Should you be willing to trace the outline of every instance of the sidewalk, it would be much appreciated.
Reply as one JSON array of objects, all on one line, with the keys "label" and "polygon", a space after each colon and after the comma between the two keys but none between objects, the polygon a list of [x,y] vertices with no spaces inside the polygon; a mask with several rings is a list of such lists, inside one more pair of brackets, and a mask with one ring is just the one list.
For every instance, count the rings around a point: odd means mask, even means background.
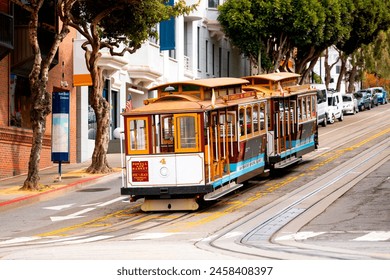
[{"label": "sidewalk", "polygon": [[40,179],[39,183],[43,186],[40,191],[22,191],[20,190],[26,178],[26,174],[4,179],[0,179],[0,212],[9,209],[30,203],[50,198],[50,196],[58,195],[62,193],[94,183],[103,177],[115,175],[116,176],[121,173],[121,157],[120,153],[114,153],[112,154],[107,154],[107,159],[110,166],[114,169],[114,173],[104,174],[89,174],[85,172],[86,168],[90,166],[91,160],[82,163],[66,164],[62,164],[62,172],[61,181],[58,180],[58,164],[54,164],[53,167],[44,169],[39,172]]}]

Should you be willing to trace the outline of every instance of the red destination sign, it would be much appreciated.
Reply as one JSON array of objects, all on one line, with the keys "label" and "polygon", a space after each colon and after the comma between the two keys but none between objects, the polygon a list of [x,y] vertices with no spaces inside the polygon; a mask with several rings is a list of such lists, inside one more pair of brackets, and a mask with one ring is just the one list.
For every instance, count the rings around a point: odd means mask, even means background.
[{"label": "red destination sign", "polygon": [[149,181],[149,177],[148,161],[136,161],[132,162],[132,181],[135,182],[147,182]]}]

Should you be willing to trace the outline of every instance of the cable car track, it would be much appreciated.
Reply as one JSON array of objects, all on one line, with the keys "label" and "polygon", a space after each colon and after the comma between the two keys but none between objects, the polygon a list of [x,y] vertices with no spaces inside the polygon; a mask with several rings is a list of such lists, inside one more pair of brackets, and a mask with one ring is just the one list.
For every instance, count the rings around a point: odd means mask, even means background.
[{"label": "cable car track", "polygon": [[[195,212],[156,212],[144,213],[140,211],[140,203],[134,203],[130,208],[107,215],[112,217],[121,215],[125,220],[115,222],[101,227],[92,227],[93,223],[103,223],[103,217],[83,223],[85,227],[74,235],[72,231],[68,236],[48,236],[26,242],[5,245],[1,245],[2,241],[0,239],[0,248],[12,250],[17,247],[30,246],[36,248],[46,246],[64,246],[70,244],[93,242],[108,240],[130,240],[138,234],[153,231],[159,231],[159,228],[173,226],[188,221],[198,215],[212,214],[225,204],[229,204],[233,200],[239,197],[247,195],[254,191],[264,191],[265,185],[277,181],[272,178],[262,178],[260,187],[255,179],[248,182],[247,186],[221,199],[217,203],[210,204]],[[220,228],[210,241],[200,241],[194,242],[195,247],[206,251],[215,250],[227,255],[231,255],[248,258],[280,259],[287,258],[302,259],[315,258],[350,259],[359,258],[371,258],[376,259],[389,258],[389,256],[377,254],[366,255],[365,253],[341,251],[337,252],[332,248],[324,248],[317,246],[304,244],[295,240],[281,241],[278,237],[283,230],[291,232],[288,228],[282,225],[269,236],[267,243],[256,246],[250,242],[249,233],[268,225],[265,223],[252,224],[246,231],[237,229],[241,226],[247,226],[248,221],[255,220],[275,205],[280,204],[285,200],[289,200],[294,193],[299,194],[304,198],[301,194],[305,191],[305,187],[301,187],[283,197],[284,191],[272,202],[266,205],[256,206],[253,212],[259,214],[243,215],[244,220],[233,225]],[[345,147],[345,153],[339,153],[339,157],[350,158],[352,154],[348,147],[354,147],[356,153],[360,153],[364,148],[366,144],[372,142],[370,151],[376,147],[375,142],[383,139],[389,132],[388,124],[383,122],[376,127],[369,125],[366,130],[343,136],[343,143],[333,146],[329,150],[317,152],[315,158],[328,153],[335,153],[337,149]],[[277,213],[273,216],[269,215],[267,221],[289,217],[292,222],[309,213],[316,207],[323,204],[326,200],[334,201],[342,188],[340,188],[324,196],[313,205],[301,213],[296,204],[287,205],[284,211]],[[357,156],[347,161],[352,162],[359,162],[359,156],[365,155],[368,151],[364,151]],[[316,162],[304,161],[308,165],[307,169],[316,166]],[[355,144],[356,140],[368,134],[372,136]],[[369,158],[374,158],[379,155],[383,155],[385,150],[381,150]],[[325,164],[320,164],[318,170],[323,173],[322,167],[329,162],[325,160]],[[229,246],[221,246],[221,244],[227,244],[230,240]],[[307,177],[316,176],[315,174],[308,174]],[[238,237],[234,233],[241,233]],[[233,234],[235,238],[229,238]]]},{"label": "cable car track", "polygon": [[[303,244],[295,240],[282,241],[283,234],[290,234],[297,231],[313,218],[324,210],[334,201],[355,185],[360,179],[370,173],[374,168],[390,158],[389,143],[386,139],[338,167],[337,171],[330,171],[312,182],[293,192],[289,193],[270,204],[256,211],[251,215],[221,232],[212,240],[208,242],[198,242],[197,247],[207,250],[217,250],[248,257],[272,259],[360,259],[389,259],[389,254],[374,253]],[[241,232],[240,236],[232,238],[225,238],[229,232]],[[348,179],[349,183],[340,183]],[[256,220],[260,222],[254,223]]]}]

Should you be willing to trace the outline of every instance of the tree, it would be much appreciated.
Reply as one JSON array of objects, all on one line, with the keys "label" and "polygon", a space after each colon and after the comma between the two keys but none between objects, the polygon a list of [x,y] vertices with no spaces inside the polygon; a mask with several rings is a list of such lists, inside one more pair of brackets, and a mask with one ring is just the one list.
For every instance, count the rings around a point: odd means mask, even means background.
[{"label": "tree", "polygon": [[63,17],[63,23],[61,28],[55,33],[50,50],[45,56],[42,55],[40,45],[38,39],[39,13],[46,0],[31,0],[27,1],[19,0],[10,0],[19,6],[29,13],[29,41],[33,51],[34,59],[33,67],[29,75],[29,80],[32,102],[33,103],[30,115],[33,134],[33,140],[29,160],[27,177],[21,189],[28,190],[32,190],[39,189],[39,170],[40,156],[42,148],[43,137],[46,129],[46,118],[51,112],[51,94],[47,91],[47,87],[49,72],[49,68],[57,51],[60,44],[69,32],[68,25],[67,11],[71,8],[75,0],[57,0],[57,13]]},{"label": "tree", "polygon": [[126,52],[133,53],[140,48],[143,42],[151,36],[157,37],[156,24],[164,20],[187,13],[196,8],[197,4],[190,6],[186,6],[185,0],[180,0],[173,5],[166,5],[169,0],[84,0],[78,2],[73,6],[71,20],[69,24],[87,39],[81,46],[85,51],[86,64],[92,79],[92,92],[90,96],[90,103],[96,115],[97,128],[95,140],[95,145],[92,157],[92,162],[86,171],[90,173],[106,173],[112,170],[107,161],[106,153],[108,148],[109,136],[109,104],[102,95],[104,82],[103,77],[103,69],[97,66],[101,55],[100,50],[107,48],[112,56],[123,56]]},{"label": "tree", "polygon": [[[344,57],[348,56],[352,58],[352,64],[353,68],[363,67],[368,56],[362,53],[363,48],[375,40],[381,30],[385,31],[390,28],[390,1],[374,0],[366,0],[362,1],[352,0],[352,5],[350,16],[350,24],[352,28],[349,37],[345,37],[338,41],[336,45],[338,49],[344,52]],[[352,75],[348,76],[350,88],[351,90],[356,78],[359,75],[356,75],[357,69],[352,69]],[[344,75],[339,75],[339,84],[344,77]],[[344,74],[346,72],[342,69],[341,70]],[[380,57],[376,57],[377,60]]]},{"label": "tree", "polygon": [[315,14],[312,17],[312,21],[305,21],[305,25],[308,31],[307,35],[301,32],[296,35],[293,40],[298,49],[298,53],[296,61],[296,72],[302,74],[302,82],[311,72],[321,54],[329,47],[333,45],[343,38],[348,38],[351,31],[350,23],[351,19],[350,12],[351,9],[350,0],[320,0],[311,2],[312,7],[308,9],[304,0],[304,6],[301,6],[297,9],[299,13],[302,13],[297,20],[300,18],[305,19],[305,13]]},{"label": "tree", "polygon": [[273,72],[280,68],[289,71],[295,70],[287,68],[290,58],[295,58],[296,62],[295,71],[305,76],[311,70],[306,67],[309,62],[312,68],[321,53],[328,47],[335,43],[341,36],[347,36],[349,29],[342,21],[346,19],[347,7],[336,0],[233,0],[229,0],[219,7],[220,14],[218,18],[226,35],[231,40],[232,44],[236,46],[255,64],[261,53],[261,61],[258,65],[268,71]]},{"label": "tree", "polygon": [[386,79],[390,79],[390,28],[387,32],[381,31],[373,42],[366,47],[362,48],[365,59],[365,70],[369,73],[373,74],[379,79],[380,77]]},{"label": "tree", "polygon": [[325,51],[324,60],[325,78],[325,84],[326,88],[329,88],[329,85],[331,81],[331,71],[333,67],[337,64],[340,59],[340,57],[333,63],[330,66],[329,63],[329,54],[328,47]]}]

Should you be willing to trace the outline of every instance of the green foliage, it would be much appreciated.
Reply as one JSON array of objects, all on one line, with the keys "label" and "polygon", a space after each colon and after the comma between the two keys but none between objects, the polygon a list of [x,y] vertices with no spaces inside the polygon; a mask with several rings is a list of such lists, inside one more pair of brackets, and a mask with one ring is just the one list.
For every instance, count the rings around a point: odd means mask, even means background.
[{"label": "green foliage", "polygon": [[249,0],[231,0],[226,2],[218,8],[220,13],[218,19],[222,26],[225,34],[229,37],[233,44],[239,48],[245,56],[254,59],[260,51],[262,38],[263,34],[266,34],[266,30],[263,29],[263,21],[259,18],[255,12],[260,10],[255,8],[252,2],[256,2]]},{"label": "green foliage", "polygon": [[[99,39],[104,40],[105,44],[103,47],[107,47],[107,44],[115,47],[119,43],[124,43],[133,51],[139,48],[143,42],[151,36],[157,37],[157,31],[155,27],[157,23],[179,15],[185,14],[196,8],[196,5],[187,7],[184,0],[178,1],[173,7],[166,4],[168,0],[84,0],[82,1],[77,1],[72,10],[73,20],[73,26],[77,29],[84,35],[84,33],[92,33],[95,27],[99,32],[97,37],[91,39],[95,40]],[[87,32],[87,25],[89,24],[92,32]],[[90,37],[86,36],[88,40]]]},{"label": "green foliage", "polygon": [[345,5],[341,5],[338,0],[229,0],[219,7],[220,14],[218,18],[226,35],[229,37],[233,44],[240,48],[243,54],[252,59],[252,61],[257,61],[257,57],[260,49],[265,50],[266,55],[262,57],[262,66],[264,68],[263,62],[272,61],[275,70],[277,69],[282,59],[290,54],[293,48],[297,46],[299,54],[307,56],[311,52],[313,47],[320,50],[319,53],[327,47],[335,43],[339,39],[346,36],[350,30],[343,24],[342,20],[346,11]]},{"label": "green foliage", "polygon": [[365,68],[368,73],[372,73],[379,77],[386,79],[390,79],[390,29],[386,32],[381,31],[378,35],[374,42],[362,48],[362,52],[365,59]]},{"label": "green foliage", "polygon": [[319,84],[323,83],[323,82],[319,74],[315,73],[314,72],[312,78],[314,83]]},{"label": "green foliage", "polygon": [[381,30],[387,30],[390,26],[390,1],[376,0],[348,0],[347,2],[349,6],[350,13],[348,21],[351,26],[350,36],[342,39],[337,42],[337,47],[347,54],[351,54],[356,50],[362,46],[371,43]]},{"label": "green foliage", "polygon": [[299,50],[296,59],[297,72],[305,71],[308,63],[316,61],[321,53],[327,48],[334,45],[348,54],[352,53],[364,44],[372,42],[380,30],[385,30],[389,29],[390,13],[390,1],[376,0],[228,0],[219,7],[220,14],[218,18],[226,35],[234,45],[238,47],[244,55],[250,58],[253,62],[257,62],[259,51],[262,50],[262,67],[266,69],[265,61],[271,61],[274,65],[274,69],[278,68],[281,60],[290,55],[294,46]]}]

